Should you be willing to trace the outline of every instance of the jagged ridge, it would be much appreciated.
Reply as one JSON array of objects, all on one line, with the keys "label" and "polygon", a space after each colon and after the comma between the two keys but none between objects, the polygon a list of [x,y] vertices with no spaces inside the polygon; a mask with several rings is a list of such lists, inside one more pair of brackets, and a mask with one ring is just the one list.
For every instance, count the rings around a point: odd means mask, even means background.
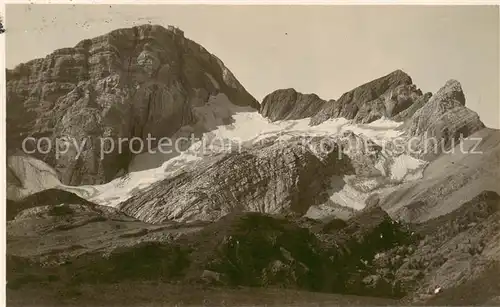
[{"label": "jagged ridge", "polygon": [[[57,169],[62,183],[70,185],[103,183],[113,179],[120,170],[126,170],[133,155],[126,145],[120,153],[116,150],[101,160],[99,156],[101,144],[99,139],[108,137],[113,139],[138,137],[144,140],[149,134],[155,138],[170,136],[183,126],[194,124],[197,120],[192,107],[204,105],[211,95],[225,94],[233,103],[258,109],[259,104],[241,85],[219,59],[194,42],[184,37],[183,31],[173,28],[167,29],[157,25],[143,25],[126,29],[119,29],[98,37],[82,41],[73,48],[59,49],[42,59],[34,60],[7,71],[7,147],[11,150],[20,147],[22,140],[30,135],[36,138],[48,137],[52,140],[63,137],[76,140],[80,146],[86,138],[83,154],[75,161],[75,150],[71,150],[64,158],[56,159],[53,147],[47,155],[38,151],[33,154]],[[34,145],[28,142],[28,148],[32,149]]]}]

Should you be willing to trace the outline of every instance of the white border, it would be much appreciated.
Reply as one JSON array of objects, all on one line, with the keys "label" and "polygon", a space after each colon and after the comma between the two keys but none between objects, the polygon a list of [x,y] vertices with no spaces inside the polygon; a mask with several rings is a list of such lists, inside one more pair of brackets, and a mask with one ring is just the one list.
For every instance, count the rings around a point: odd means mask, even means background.
[{"label": "white border", "polygon": [[11,4],[128,4],[137,5],[160,4],[173,4],[194,5],[198,4],[209,5],[500,5],[500,0],[421,0],[417,1],[413,0],[311,0],[307,1],[295,0],[195,0],[130,0],[43,0],[8,0],[4,3]]},{"label": "white border", "polygon": [[[365,0],[312,0],[308,1],[292,0],[225,0],[200,0],[196,1],[190,0],[144,0],[140,1],[134,0],[104,0],[102,1],[92,0],[10,0],[8,1],[0,1],[0,16],[2,16],[4,27],[8,30],[8,26],[5,13],[5,4],[116,4],[139,5],[157,4],[208,5],[500,5],[500,0],[463,0],[459,1],[449,0],[422,0],[418,1],[404,0],[373,0],[369,1]],[[0,193],[2,208],[0,211],[1,231],[0,239],[2,248],[1,255],[0,273],[3,278],[0,293],[0,297],[4,307],[6,304],[6,291],[4,283],[6,279],[6,269],[5,265],[6,257],[6,198],[4,194],[6,191],[6,171],[5,124],[5,114],[6,100],[5,87],[6,83],[5,68],[5,35],[0,35],[0,54],[3,54],[0,60],[0,103],[2,107],[0,110],[0,134],[1,138],[0,145],[0,153],[1,161],[0,173],[2,185]],[[498,72],[500,76],[500,60],[499,62]],[[500,125],[500,108],[498,118]],[[500,51],[500,37],[499,39],[499,53]],[[500,21],[499,23],[499,33],[500,31]]]},{"label": "white border", "polygon": [[[6,104],[6,59],[5,36],[4,34],[0,34],[0,54],[3,54],[0,60],[0,106],[1,104],[0,113],[0,155],[1,159],[0,174],[2,184],[0,192],[1,205],[0,216],[0,233],[1,254],[0,275],[2,278],[0,284],[0,299],[4,306],[6,306],[6,228],[6,152],[6,148],[5,143],[6,137],[6,116],[5,112]],[[6,18],[5,17],[5,3],[0,1],[0,18],[2,19],[2,23],[5,29]]]}]

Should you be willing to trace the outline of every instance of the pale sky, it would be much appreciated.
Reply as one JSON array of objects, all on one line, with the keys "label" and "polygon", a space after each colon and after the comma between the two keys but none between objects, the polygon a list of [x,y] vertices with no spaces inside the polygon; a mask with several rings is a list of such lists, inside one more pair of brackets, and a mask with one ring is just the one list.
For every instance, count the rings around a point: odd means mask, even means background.
[{"label": "pale sky", "polygon": [[500,128],[499,71],[499,7],[491,6],[296,6],[140,5],[53,5],[7,5],[5,21],[7,58],[6,65],[11,68],[20,63],[49,54],[55,49],[74,46],[81,40],[103,34],[114,29],[147,23],[179,26],[187,37],[199,43],[222,60],[249,92],[260,101],[267,94],[277,89],[292,87],[304,93],[315,93],[325,99],[337,99],[342,94],[363,83],[398,69],[404,70],[423,91],[435,92],[449,79],[456,79],[461,82],[467,99],[467,106],[478,113],[487,126]]}]

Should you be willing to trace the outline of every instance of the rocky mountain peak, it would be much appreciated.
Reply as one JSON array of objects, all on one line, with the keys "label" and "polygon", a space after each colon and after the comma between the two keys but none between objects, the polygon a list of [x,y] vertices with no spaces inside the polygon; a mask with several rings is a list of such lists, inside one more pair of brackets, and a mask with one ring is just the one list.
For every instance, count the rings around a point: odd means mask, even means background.
[{"label": "rocky mountain peak", "polygon": [[[428,102],[419,109],[415,113],[411,118],[407,130],[409,136],[419,138],[419,142],[416,146],[422,153],[423,158],[431,159],[445,150],[458,144],[460,139],[470,136],[475,132],[485,127],[477,113],[469,109],[465,105],[465,96],[462,90],[461,84],[457,81],[452,79],[447,81],[443,87],[439,89],[437,93],[430,98]],[[437,142],[429,142],[429,140],[437,140]]]},{"label": "rocky mountain peak", "polygon": [[[64,136],[81,144],[87,139],[81,155],[76,159],[75,153],[66,155],[64,159],[56,159],[54,150],[32,153],[35,157],[44,161],[57,170],[62,183],[70,185],[104,183],[114,178],[119,171],[126,170],[134,154],[126,151],[111,153],[101,160],[98,156],[100,149],[99,138],[124,139],[139,138],[144,140],[149,135],[154,138],[170,137],[183,126],[195,125],[199,121],[194,108],[206,105],[211,96],[224,95],[234,104],[259,109],[259,103],[247,92],[221,60],[196,43],[186,38],[180,29],[147,24],[113,31],[106,34],[79,42],[75,47],[60,49],[45,57],[22,64],[7,72],[7,148],[12,149],[19,148],[26,137],[56,139]],[[28,143],[30,149],[37,144]]]},{"label": "rocky mountain peak", "polygon": [[383,77],[368,82],[350,91],[343,94],[338,100],[327,103],[323,107],[311,120],[311,125],[317,125],[328,119],[333,118],[343,117],[347,119],[352,119],[356,122],[363,123],[368,123],[373,121],[382,117],[391,117],[413,104],[423,94],[413,84],[410,76],[401,70],[396,70]]},{"label": "rocky mountain peak", "polygon": [[331,118],[343,117],[361,123],[368,123],[383,117],[393,118],[403,111],[407,109],[415,103],[423,104],[426,97],[413,83],[411,77],[402,70],[398,69],[382,77],[366,83],[344,94],[337,100],[326,101],[313,94],[301,94],[292,89],[284,89],[275,91],[264,98],[260,111],[262,115],[272,120],[297,119],[311,117],[311,125],[317,125]]},{"label": "rocky mountain peak", "polygon": [[463,106],[465,106],[465,96],[461,85],[459,81],[453,79],[449,79],[445,84],[436,94],[434,99],[439,99],[443,101],[456,101],[459,103]]},{"label": "rocky mountain peak", "polygon": [[[423,93],[413,82],[411,77],[402,70],[398,69],[382,77],[366,83],[344,94],[337,100],[326,101],[313,94],[305,95],[297,92],[293,89],[283,89],[272,92],[264,98],[260,110],[261,114],[273,121],[291,119],[311,118],[310,126],[318,125],[331,118],[343,118],[351,120],[355,123],[369,123],[381,118],[387,118],[397,121],[409,121],[407,128],[409,136],[421,136],[427,132],[428,136],[436,136],[443,134],[441,139],[444,143],[445,147],[460,135],[465,137],[484,127],[477,114],[465,107],[465,97],[460,83],[456,80],[450,79],[434,96],[430,93]],[[443,133],[436,133],[438,129]],[[461,118],[456,117],[460,114]]]},{"label": "rocky mountain peak", "polygon": [[315,94],[303,94],[298,92],[292,88],[285,89],[279,89],[267,95],[263,100],[260,109],[261,114],[273,121],[282,120],[290,120],[310,117],[317,113],[326,102]]}]

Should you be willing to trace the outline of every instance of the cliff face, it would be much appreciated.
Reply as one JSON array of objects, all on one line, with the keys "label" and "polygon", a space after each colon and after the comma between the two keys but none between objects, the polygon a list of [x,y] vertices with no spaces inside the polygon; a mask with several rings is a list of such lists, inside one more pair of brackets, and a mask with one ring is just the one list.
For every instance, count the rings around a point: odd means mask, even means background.
[{"label": "cliff face", "polygon": [[265,97],[261,105],[260,112],[263,116],[268,118],[273,121],[282,120],[291,120],[311,117],[317,113],[323,106],[326,102],[314,94],[302,94],[295,91],[293,88],[288,89],[276,90]]},{"label": "cliff face", "polygon": [[264,98],[260,111],[262,115],[272,120],[298,119],[311,117],[310,125],[317,125],[329,119],[341,117],[352,120],[357,123],[368,123],[383,117],[390,118],[401,121],[409,117],[429,99],[429,94],[424,95],[413,83],[411,77],[401,70],[397,70],[389,74],[366,83],[344,94],[337,100],[324,101],[314,94],[301,94],[292,89],[284,89],[275,91]]},{"label": "cliff face", "polygon": [[[70,185],[104,183],[114,178],[119,171],[127,168],[132,156],[128,143],[124,143],[120,154],[117,149],[100,160],[101,138],[117,139],[138,137],[144,140],[149,134],[154,138],[170,136],[183,126],[193,124],[198,120],[192,111],[193,107],[204,105],[210,95],[225,94],[233,103],[258,109],[260,105],[241,85],[219,59],[194,42],[184,37],[183,32],[175,28],[166,29],[160,26],[144,25],[132,28],[116,30],[102,36],[80,42],[73,48],[60,49],[42,59],[37,59],[7,71],[7,146],[9,150],[20,148],[24,139],[30,136],[38,139],[45,136],[52,141],[66,137],[69,141],[70,152],[63,158],[56,159],[54,146],[49,147],[44,140],[34,155],[56,168],[62,182]],[[76,160],[77,152],[74,143],[84,148],[82,154]],[[31,151],[37,143],[30,139],[25,145]]]},{"label": "cliff face", "polygon": [[260,109],[260,113],[272,121],[292,119],[311,118],[310,125],[315,126],[334,118],[345,118],[354,122],[363,124],[372,122],[381,118],[386,118],[401,122],[406,122],[404,128],[407,138],[415,138],[413,151],[416,155],[425,159],[431,160],[446,150],[458,144],[460,137],[467,137],[485,127],[477,114],[465,106],[465,97],[460,83],[455,80],[449,80],[434,96],[430,93],[423,94],[412,81],[411,77],[399,69],[387,75],[364,84],[344,94],[337,100],[324,101],[314,94],[301,94],[292,89],[277,90],[265,97]]},{"label": "cliff face", "polygon": [[413,84],[410,76],[399,69],[387,75],[364,84],[342,95],[338,100],[325,105],[320,112],[311,119],[311,124],[316,125],[330,118],[343,117],[348,119],[352,119],[360,123],[367,123],[383,117],[392,117],[408,107],[422,95],[421,91],[416,88]]},{"label": "cliff face", "polygon": [[449,80],[434,96],[411,117],[410,123],[407,128],[407,132],[410,137],[415,137],[417,141],[416,149],[422,152],[422,155],[427,158],[432,158],[438,155],[443,151],[458,144],[461,137],[467,137],[485,127],[477,114],[465,106],[465,96],[459,82],[455,80]]},{"label": "cliff face", "polygon": [[269,142],[238,152],[228,153],[202,160],[177,175],[154,184],[150,189],[138,193],[119,205],[119,209],[129,215],[151,223],[160,223],[168,220],[185,221],[202,220],[213,221],[229,213],[249,211],[276,214],[305,214],[311,205],[318,204],[325,201],[328,197],[326,193],[329,178],[333,175],[352,173],[353,170],[348,156],[338,159],[338,150],[334,149],[326,155],[316,155],[314,151],[314,139],[309,146],[304,146],[301,140],[286,142]]}]

